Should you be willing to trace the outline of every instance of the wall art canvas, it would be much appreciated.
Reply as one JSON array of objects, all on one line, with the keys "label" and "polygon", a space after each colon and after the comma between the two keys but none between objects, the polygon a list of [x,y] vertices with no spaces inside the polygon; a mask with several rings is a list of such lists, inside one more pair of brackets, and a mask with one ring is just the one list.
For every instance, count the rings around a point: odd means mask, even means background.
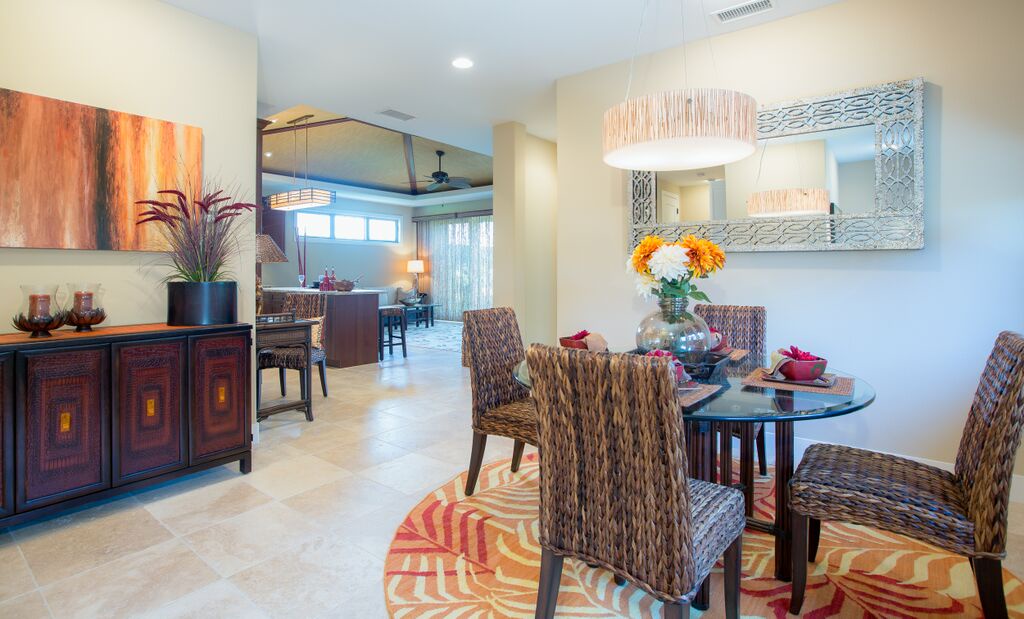
[{"label": "wall art canvas", "polygon": [[155,197],[158,190],[200,185],[202,177],[202,133],[200,128],[0,88],[0,247],[159,251],[166,245],[159,231],[152,226],[135,226],[140,208],[134,202]]}]

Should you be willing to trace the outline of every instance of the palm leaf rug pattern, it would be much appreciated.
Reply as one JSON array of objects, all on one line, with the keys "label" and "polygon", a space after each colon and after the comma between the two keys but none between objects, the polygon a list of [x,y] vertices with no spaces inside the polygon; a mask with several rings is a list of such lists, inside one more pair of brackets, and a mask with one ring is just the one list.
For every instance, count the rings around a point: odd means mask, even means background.
[{"label": "palm leaf rug pattern", "polygon": [[[533,618],[540,564],[538,520],[538,465],[535,454],[525,459],[519,473],[511,473],[508,460],[485,465],[473,497],[464,496],[464,473],[433,492],[411,511],[397,531],[385,562],[384,586],[388,610],[395,618]],[[818,562],[809,566],[808,585],[802,616],[817,618],[840,617],[982,617],[969,561],[910,538],[866,527],[823,522]],[[610,573],[570,559],[564,565],[556,617],[661,617],[661,603],[632,585],[616,586]],[[748,529],[743,542],[742,616],[786,618],[791,585],[774,579],[774,541],[771,536]],[[774,511],[774,485],[771,478],[762,478],[755,487],[755,512],[759,518],[770,518]],[[1024,617],[1024,587],[1018,578],[1004,569],[1004,580],[1011,616]],[[712,576],[712,607],[702,614],[694,610],[691,616],[722,617],[722,572],[717,567]]]}]

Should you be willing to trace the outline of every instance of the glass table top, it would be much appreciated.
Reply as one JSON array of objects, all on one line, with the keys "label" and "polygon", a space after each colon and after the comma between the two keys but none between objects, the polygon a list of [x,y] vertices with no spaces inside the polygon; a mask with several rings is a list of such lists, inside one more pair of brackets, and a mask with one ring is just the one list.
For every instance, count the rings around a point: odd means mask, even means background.
[{"label": "glass table top", "polygon": [[[691,420],[751,422],[791,421],[817,419],[843,415],[858,411],[870,405],[875,400],[875,392],[872,386],[863,380],[830,368],[829,373],[854,378],[854,389],[851,395],[822,394],[788,390],[781,388],[762,388],[741,385],[744,376],[723,376],[717,380],[701,381],[722,385],[717,392],[682,411],[685,417]],[[527,363],[523,361],[515,367],[513,373],[516,380],[527,388],[532,388]]]}]

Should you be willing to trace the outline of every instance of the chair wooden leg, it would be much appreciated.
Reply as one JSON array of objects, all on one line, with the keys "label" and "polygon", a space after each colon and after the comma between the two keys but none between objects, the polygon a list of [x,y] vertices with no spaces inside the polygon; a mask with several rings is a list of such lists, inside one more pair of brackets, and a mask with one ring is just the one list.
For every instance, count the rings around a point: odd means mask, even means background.
[{"label": "chair wooden leg", "polygon": [[664,615],[665,619],[688,619],[690,612],[690,604],[672,603],[666,603],[664,606]]},{"label": "chair wooden leg", "polygon": [[518,472],[525,446],[523,441],[516,440],[514,443],[513,453],[511,466],[511,470],[513,473]]},{"label": "chair wooden leg", "polygon": [[306,400],[310,398],[310,394],[308,394],[307,389],[307,376],[308,368],[306,369],[300,369],[299,372],[300,394],[300,400]]},{"label": "chair wooden leg", "polygon": [[753,427],[748,423],[741,423],[740,428],[740,481],[744,495],[745,503],[745,514],[748,518],[753,516],[754,496],[754,464],[753,460],[754,444]]},{"label": "chair wooden leg", "polygon": [[319,369],[319,373],[323,396],[328,398],[328,389],[326,381],[326,358],[318,362]]},{"label": "chair wooden leg", "polygon": [[400,322],[401,346],[403,358],[407,358],[407,347],[406,342],[407,326],[407,322],[403,315],[403,317]]},{"label": "chair wooden leg", "polygon": [[467,475],[465,494],[467,496],[471,496],[475,490],[476,485],[482,463],[487,438],[486,434],[474,432],[470,465]]},{"label": "chair wooden leg", "polygon": [[730,545],[727,549],[724,556],[724,579],[725,611],[727,619],[738,619],[740,607],[740,583],[742,576],[742,532]]},{"label": "chair wooden leg", "polygon": [[384,357],[384,322],[385,318],[381,315],[378,320],[378,356],[380,361],[383,361]]},{"label": "chair wooden leg", "polygon": [[557,606],[557,600],[564,558],[544,547],[542,551],[541,568],[535,617],[537,619],[549,619],[553,617]]},{"label": "chair wooden leg", "polygon": [[765,427],[763,423],[755,439],[757,452],[759,472],[760,476],[766,476],[768,472],[766,453]]},{"label": "chair wooden leg", "polygon": [[284,397],[286,396],[286,372],[285,368],[281,367],[279,369],[279,376],[281,396]]},{"label": "chair wooden leg", "polygon": [[623,577],[618,575],[614,575],[613,578],[616,585],[617,586],[621,586],[625,584],[627,580]]},{"label": "chair wooden leg", "polygon": [[789,610],[791,614],[799,615],[804,599],[807,578],[808,534],[808,517],[796,511],[792,511],[792,586]]},{"label": "chair wooden leg", "polygon": [[256,407],[258,411],[261,400],[262,390],[262,370],[257,368],[255,371],[256,377]]},{"label": "chair wooden leg", "polygon": [[1002,619],[1008,617],[1008,612],[1004,592],[1001,561],[996,559],[982,558],[974,558],[975,576],[983,612],[986,619]]},{"label": "chair wooden leg", "polygon": [[808,561],[813,562],[816,560],[820,539],[821,521],[817,519],[808,517],[809,530],[808,557]]}]

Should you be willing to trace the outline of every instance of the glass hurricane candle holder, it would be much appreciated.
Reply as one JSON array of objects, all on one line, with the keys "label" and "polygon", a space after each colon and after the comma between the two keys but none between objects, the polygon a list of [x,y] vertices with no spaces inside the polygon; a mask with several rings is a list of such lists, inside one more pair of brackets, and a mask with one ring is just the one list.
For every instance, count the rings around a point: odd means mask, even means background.
[{"label": "glass hurricane candle holder", "polygon": [[77,332],[91,331],[93,326],[105,321],[106,314],[102,304],[102,299],[104,291],[100,283],[73,282],[67,284],[67,302],[68,306],[66,318],[66,323],[75,326]]},{"label": "glass hurricane candle holder", "polygon": [[18,330],[31,333],[30,337],[34,338],[51,336],[50,331],[63,326],[66,316],[58,303],[57,294],[58,285],[50,284],[27,284],[21,286],[22,294],[22,301],[19,312],[12,320],[13,326]]}]

